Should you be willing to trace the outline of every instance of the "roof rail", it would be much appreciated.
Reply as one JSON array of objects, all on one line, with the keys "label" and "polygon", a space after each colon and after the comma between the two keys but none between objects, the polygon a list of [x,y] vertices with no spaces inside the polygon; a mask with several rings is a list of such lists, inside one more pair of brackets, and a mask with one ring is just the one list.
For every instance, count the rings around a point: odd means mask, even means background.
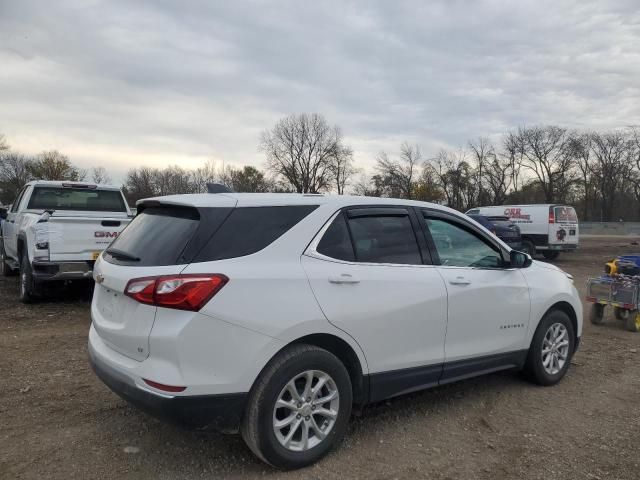
[{"label": "roof rail", "polygon": [[233,190],[231,189],[227,186],[223,184],[219,183],[207,183],[207,189],[208,193],[213,193],[211,194],[220,193],[233,193]]}]

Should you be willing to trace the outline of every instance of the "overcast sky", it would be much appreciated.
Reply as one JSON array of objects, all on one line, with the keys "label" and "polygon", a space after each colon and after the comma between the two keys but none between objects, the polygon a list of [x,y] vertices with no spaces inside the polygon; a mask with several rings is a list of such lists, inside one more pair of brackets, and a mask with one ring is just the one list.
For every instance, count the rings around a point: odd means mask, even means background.
[{"label": "overcast sky", "polygon": [[208,158],[238,165],[263,165],[264,158],[257,148],[260,132],[289,113],[320,112],[330,123],[340,125],[360,167],[371,168],[377,151],[395,152],[403,140],[420,144],[426,157],[435,154],[440,147],[462,147],[471,137],[498,135],[518,125],[552,123],[570,127],[607,129],[640,123],[640,2],[636,1],[381,1],[255,2],[225,1],[54,1],[0,0],[0,129],[14,149],[28,153],[57,148],[82,167],[105,165],[119,181],[129,167],[145,165],[161,167],[172,163],[195,168]]}]

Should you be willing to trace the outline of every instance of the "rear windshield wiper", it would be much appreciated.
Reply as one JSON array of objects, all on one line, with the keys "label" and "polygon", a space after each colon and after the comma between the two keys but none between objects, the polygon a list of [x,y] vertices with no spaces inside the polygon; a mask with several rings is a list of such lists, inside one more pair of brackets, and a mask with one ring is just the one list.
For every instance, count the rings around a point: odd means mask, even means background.
[{"label": "rear windshield wiper", "polygon": [[108,248],[105,252],[115,257],[125,260],[133,261],[135,262],[140,261],[140,258],[121,250],[112,248]]}]

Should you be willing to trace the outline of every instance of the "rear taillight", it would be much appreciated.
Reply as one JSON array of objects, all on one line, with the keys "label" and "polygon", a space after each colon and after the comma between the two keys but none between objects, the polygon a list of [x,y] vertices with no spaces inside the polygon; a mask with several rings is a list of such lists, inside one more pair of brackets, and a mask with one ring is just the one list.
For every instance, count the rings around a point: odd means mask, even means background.
[{"label": "rear taillight", "polygon": [[175,275],[139,278],[130,280],[124,290],[126,295],[141,303],[153,305],[161,307],[193,311],[198,311],[229,281],[227,276],[219,274],[185,274],[181,275]]},{"label": "rear taillight", "polygon": [[549,210],[549,216],[548,223],[550,224],[554,224],[555,222],[555,216],[553,207],[550,207]]}]

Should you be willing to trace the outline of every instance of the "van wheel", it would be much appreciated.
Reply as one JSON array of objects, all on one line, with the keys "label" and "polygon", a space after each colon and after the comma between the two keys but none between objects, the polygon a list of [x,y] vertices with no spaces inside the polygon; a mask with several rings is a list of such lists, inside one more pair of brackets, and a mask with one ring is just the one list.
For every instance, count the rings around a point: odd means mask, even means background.
[{"label": "van wheel", "polygon": [[528,254],[529,256],[534,257],[536,250],[534,245],[531,241],[527,240],[523,240],[522,242],[521,251]]},{"label": "van wheel", "polygon": [[0,242],[0,275],[7,277],[14,276],[16,272],[7,264],[7,260],[3,242]]},{"label": "van wheel", "polygon": [[23,255],[20,267],[19,298],[22,303],[31,303],[35,300],[37,296],[35,280],[33,277],[31,264],[30,263],[26,251]]},{"label": "van wheel", "polygon": [[626,330],[633,332],[640,332],[640,314],[637,310],[630,311],[626,318],[625,323]]},{"label": "van wheel", "polygon": [[524,370],[525,375],[532,381],[544,386],[554,385],[562,379],[568,370],[575,347],[575,336],[573,326],[567,314],[560,310],[552,310],[546,314],[536,329],[529,351]]},{"label": "van wheel", "polygon": [[352,406],[352,388],[349,374],[340,360],[330,352],[312,345],[299,344],[286,348],[271,361],[259,376],[251,390],[241,429],[242,437],[251,450],[264,461],[278,468],[285,469],[301,468],[317,461],[329,452],[343,437],[347,428]]},{"label": "van wheel", "polygon": [[557,258],[558,258],[560,252],[556,251],[543,251],[542,253],[544,258],[548,260],[553,260]]},{"label": "van wheel", "polygon": [[591,308],[589,315],[589,319],[591,323],[595,325],[599,325],[603,323],[604,317],[604,305],[596,303],[594,303]]}]

